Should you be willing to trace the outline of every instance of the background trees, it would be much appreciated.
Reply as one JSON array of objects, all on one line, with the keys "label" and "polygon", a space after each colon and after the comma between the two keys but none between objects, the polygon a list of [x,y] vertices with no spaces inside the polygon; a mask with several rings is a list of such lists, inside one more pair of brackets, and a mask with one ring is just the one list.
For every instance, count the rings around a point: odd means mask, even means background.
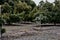
[{"label": "background trees", "polygon": [[[31,21],[32,22],[33,20],[34,22],[37,17],[40,18],[41,22],[44,23],[60,23],[60,18],[59,20],[60,16],[60,1],[56,0],[55,1],[54,3],[51,3],[47,1],[46,2],[42,1],[40,1],[38,6],[36,6],[35,2],[31,0],[5,0],[3,5],[2,6],[3,20],[4,18],[5,22],[12,23],[14,23],[22,21]],[[4,2],[1,0],[2,1],[1,4]],[[39,16],[42,15],[42,17]]]}]

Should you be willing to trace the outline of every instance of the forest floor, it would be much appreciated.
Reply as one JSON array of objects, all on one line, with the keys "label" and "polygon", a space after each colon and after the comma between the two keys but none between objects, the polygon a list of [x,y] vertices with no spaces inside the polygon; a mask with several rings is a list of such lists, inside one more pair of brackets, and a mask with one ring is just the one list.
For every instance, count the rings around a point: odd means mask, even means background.
[{"label": "forest floor", "polygon": [[2,27],[6,29],[6,33],[3,34],[2,37],[3,35],[2,39],[5,40],[60,40],[60,27],[59,26],[55,26],[43,27],[35,27],[36,24],[22,24],[13,26],[9,25],[5,25]]}]

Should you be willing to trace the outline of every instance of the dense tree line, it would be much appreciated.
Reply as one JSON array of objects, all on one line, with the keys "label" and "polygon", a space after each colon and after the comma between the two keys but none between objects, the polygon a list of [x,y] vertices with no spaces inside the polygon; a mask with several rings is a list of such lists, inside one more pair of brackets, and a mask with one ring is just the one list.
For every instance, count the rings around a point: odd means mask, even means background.
[{"label": "dense tree line", "polygon": [[33,22],[37,21],[41,21],[43,23],[55,23],[53,24],[57,23],[60,23],[60,1],[56,0],[53,2],[55,3],[51,3],[47,1],[46,2],[42,1],[40,1],[38,6],[36,6],[35,2],[31,0],[5,0],[3,1],[1,0],[2,10],[2,14],[0,14],[1,15],[3,15],[3,19],[4,23],[8,23],[9,24],[18,22],[27,21]]}]

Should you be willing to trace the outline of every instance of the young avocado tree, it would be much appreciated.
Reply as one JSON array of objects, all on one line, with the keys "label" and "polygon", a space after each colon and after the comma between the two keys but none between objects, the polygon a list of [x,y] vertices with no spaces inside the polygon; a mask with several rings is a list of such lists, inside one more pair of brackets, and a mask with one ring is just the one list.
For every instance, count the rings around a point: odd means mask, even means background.
[{"label": "young avocado tree", "polygon": [[2,29],[2,25],[4,22],[2,19],[1,15],[0,18],[0,31],[1,37],[2,39],[2,34],[6,32],[6,31],[3,27]]}]

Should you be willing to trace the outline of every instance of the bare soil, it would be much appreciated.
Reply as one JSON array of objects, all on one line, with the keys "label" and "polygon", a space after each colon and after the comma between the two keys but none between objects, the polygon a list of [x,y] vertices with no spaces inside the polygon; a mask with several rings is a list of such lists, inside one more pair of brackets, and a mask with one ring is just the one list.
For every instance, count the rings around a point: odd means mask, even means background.
[{"label": "bare soil", "polygon": [[59,26],[55,26],[43,27],[33,27],[37,24],[21,24],[18,26],[9,26],[11,25],[4,26],[2,27],[6,29],[6,33],[3,34],[2,37],[3,35],[2,39],[5,40],[60,40],[60,27]]}]

